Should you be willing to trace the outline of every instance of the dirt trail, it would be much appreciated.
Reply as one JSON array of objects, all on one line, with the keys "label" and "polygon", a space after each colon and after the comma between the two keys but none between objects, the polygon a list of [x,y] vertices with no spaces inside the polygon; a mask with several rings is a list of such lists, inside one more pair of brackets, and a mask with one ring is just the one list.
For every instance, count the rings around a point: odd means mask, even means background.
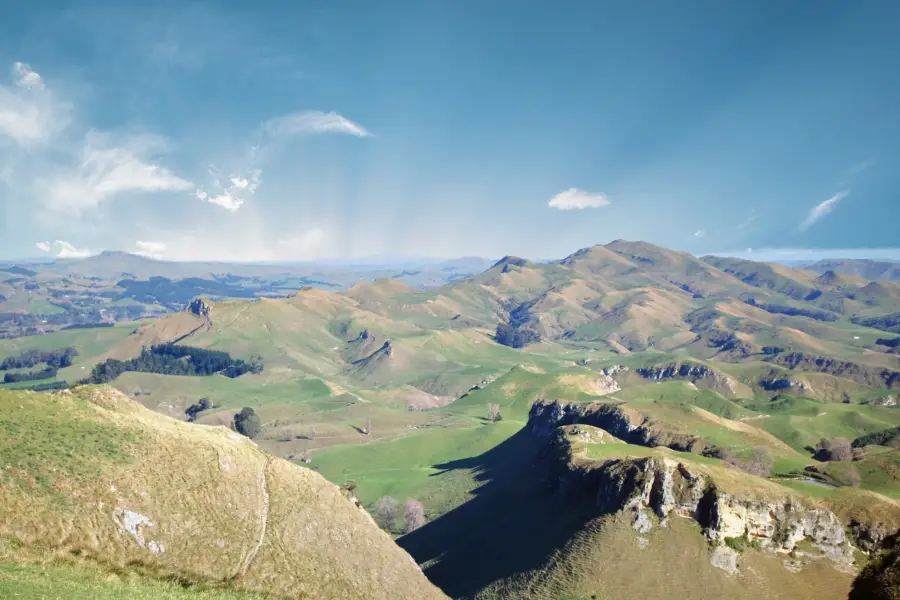
[{"label": "dirt trail", "polygon": [[255,546],[243,559],[239,565],[237,570],[236,577],[241,577],[245,576],[252,562],[255,558],[262,546],[264,542],[268,524],[270,498],[268,491],[268,472],[271,461],[271,459],[267,457],[260,474],[260,489],[263,499],[260,514],[260,531],[258,540]]}]

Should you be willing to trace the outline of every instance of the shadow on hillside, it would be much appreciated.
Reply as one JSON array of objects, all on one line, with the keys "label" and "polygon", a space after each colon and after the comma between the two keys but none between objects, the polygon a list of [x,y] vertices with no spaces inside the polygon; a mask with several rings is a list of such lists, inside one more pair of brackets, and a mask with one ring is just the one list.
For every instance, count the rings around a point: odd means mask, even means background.
[{"label": "shadow on hillside", "polygon": [[483,485],[475,491],[473,499],[398,540],[398,544],[410,553],[418,563],[429,563],[424,572],[432,582],[453,598],[469,597],[495,580],[539,567],[591,518],[597,516],[596,510],[554,498],[544,461],[539,456],[544,443],[523,429],[506,441],[477,457],[436,465],[443,473],[459,469],[472,470]]}]

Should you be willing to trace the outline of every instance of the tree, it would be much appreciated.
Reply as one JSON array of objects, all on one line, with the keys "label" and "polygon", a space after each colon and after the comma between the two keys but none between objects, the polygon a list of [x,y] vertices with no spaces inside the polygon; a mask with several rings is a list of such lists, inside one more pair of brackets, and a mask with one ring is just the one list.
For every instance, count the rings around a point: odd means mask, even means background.
[{"label": "tree", "polygon": [[490,421],[497,422],[503,419],[500,413],[500,405],[495,403],[489,403],[488,406],[488,417]]},{"label": "tree", "polygon": [[233,424],[236,431],[249,438],[253,438],[259,434],[261,430],[261,421],[252,408],[244,407],[241,411],[234,416]]},{"label": "tree", "polygon": [[371,434],[372,429],[372,425],[371,418],[367,418],[366,420],[365,427],[362,431],[367,435]]},{"label": "tree", "polygon": [[407,533],[414,531],[425,524],[425,513],[423,504],[417,500],[408,498],[404,505],[404,528]]},{"label": "tree", "polygon": [[315,442],[317,434],[316,427],[317,426],[313,425],[312,424],[309,439]]},{"label": "tree", "polygon": [[188,407],[185,411],[185,413],[188,417],[188,421],[191,422],[195,421],[198,414],[213,407],[213,405],[209,398],[203,397],[196,403]]},{"label": "tree", "polygon": [[815,448],[814,458],[821,461],[849,461],[853,459],[853,449],[850,441],[845,438],[836,438],[833,440],[829,440],[822,438]]},{"label": "tree", "polygon": [[393,526],[398,513],[399,504],[397,500],[389,496],[384,496],[377,501],[374,508],[374,517],[376,521],[383,529],[390,530]]}]

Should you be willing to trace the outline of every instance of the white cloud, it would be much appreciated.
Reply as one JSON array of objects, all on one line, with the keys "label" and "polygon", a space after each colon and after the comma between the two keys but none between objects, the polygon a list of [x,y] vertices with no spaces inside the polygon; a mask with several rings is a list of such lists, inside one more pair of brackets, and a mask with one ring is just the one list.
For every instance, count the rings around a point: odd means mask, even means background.
[{"label": "white cloud", "polygon": [[51,253],[55,258],[83,258],[93,254],[90,250],[77,248],[70,243],[62,240],[56,240],[52,242],[36,242],[37,249],[47,253]]},{"label": "white cloud", "polygon": [[223,177],[218,169],[213,165],[207,170],[213,179],[213,185],[220,191],[216,193],[209,193],[201,188],[195,189],[195,196],[202,201],[218,205],[232,212],[236,212],[243,205],[247,195],[255,193],[261,182],[262,169],[251,169],[243,173],[234,173],[227,177]]},{"label": "white cloud", "polygon": [[372,135],[366,129],[350,120],[334,112],[310,111],[302,111],[275,118],[264,123],[263,129],[272,136],[281,137],[302,134],[333,133],[347,134],[359,137],[368,137]]},{"label": "white cloud", "polygon": [[601,193],[593,194],[587,192],[576,188],[571,188],[556,195],[549,201],[548,206],[561,210],[580,210],[588,208],[596,208],[606,206],[611,204],[606,195]]},{"label": "white cloud", "polygon": [[809,212],[805,220],[799,226],[799,231],[805,231],[823,217],[832,212],[838,203],[849,194],[849,191],[841,191],[812,208]]},{"label": "white cloud", "polygon": [[133,253],[135,254],[149,258],[160,259],[164,256],[167,248],[166,244],[161,242],[143,241],[136,241],[135,245],[138,249]]},{"label": "white cloud", "polygon": [[15,77],[15,82],[17,86],[27,89],[44,89],[44,84],[42,78],[37,72],[33,71],[29,65],[21,62],[16,62],[13,66],[13,73]]},{"label": "white cloud", "polygon": [[739,224],[738,224],[737,228],[740,229],[744,229],[754,222],[755,221],[757,217],[755,216],[749,216],[749,217]]},{"label": "white cloud", "polygon": [[0,137],[10,138],[19,145],[28,147],[47,141],[68,125],[70,108],[69,104],[58,100],[50,90],[46,89],[41,77],[24,63],[18,62],[13,65],[12,75],[15,88],[0,87]]},{"label": "white cloud", "polygon": [[694,237],[703,237],[707,234],[706,233],[704,230],[700,229],[701,230],[697,230],[694,234],[693,233]]},{"label": "white cloud", "polygon": [[193,184],[161,166],[152,163],[149,157],[143,156],[159,148],[162,143],[159,138],[148,136],[133,137],[120,145],[110,144],[109,136],[94,132],[86,136],[80,163],[65,173],[52,179],[41,181],[47,203],[54,209],[63,212],[76,214],[123,194],[142,192],[184,191],[191,188]]}]

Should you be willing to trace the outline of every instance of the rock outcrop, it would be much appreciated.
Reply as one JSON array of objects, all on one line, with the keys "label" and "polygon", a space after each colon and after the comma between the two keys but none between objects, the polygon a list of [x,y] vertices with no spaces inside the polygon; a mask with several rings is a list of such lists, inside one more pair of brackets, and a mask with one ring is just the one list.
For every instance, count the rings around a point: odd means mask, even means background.
[{"label": "rock outcrop", "polygon": [[698,384],[705,384],[730,395],[735,394],[738,383],[733,377],[715,370],[703,364],[688,362],[676,362],[635,369],[642,378],[656,381],[677,380],[683,380]]},{"label": "rock outcrop", "polygon": [[707,449],[707,444],[698,436],[671,431],[644,416],[616,403],[593,402],[588,404],[576,403],[562,403],[558,401],[537,401],[531,406],[527,428],[533,433],[542,437],[553,435],[558,427],[565,425],[582,424],[598,427],[627,442],[644,446],[665,446],[676,450],[699,453]]},{"label": "rock outcrop", "polygon": [[201,298],[195,298],[186,306],[185,311],[193,314],[197,316],[204,317],[208,319],[213,308]]},{"label": "rock outcrop", "polygon": [[[573,435],[572,429],[582,430],[583,426],[557,429],[552,442],[552,468],[558,492],[571,500],[592,502],[602,513],[629,512],[633,528],[642,534],[657,526],[664,526],[669,518],[680,517],[694,520],[714,547],[727,544],[733,539],[744,539],[747,543],[773,552],[791,553],[803,542],[834,562],[841,569],[850,569],[853,562],[853,548],[838,517],[829,510],[804,501],[786,489],[765,480],[742,474],[742,490],[735,491],[718,481],[714,471],[671,458],[616,458],[605,460],[589,460],[573,447],[573,440],[584,440],[582,432]],[[736,555],[719,556],[722,565],[731,565]]]}]

